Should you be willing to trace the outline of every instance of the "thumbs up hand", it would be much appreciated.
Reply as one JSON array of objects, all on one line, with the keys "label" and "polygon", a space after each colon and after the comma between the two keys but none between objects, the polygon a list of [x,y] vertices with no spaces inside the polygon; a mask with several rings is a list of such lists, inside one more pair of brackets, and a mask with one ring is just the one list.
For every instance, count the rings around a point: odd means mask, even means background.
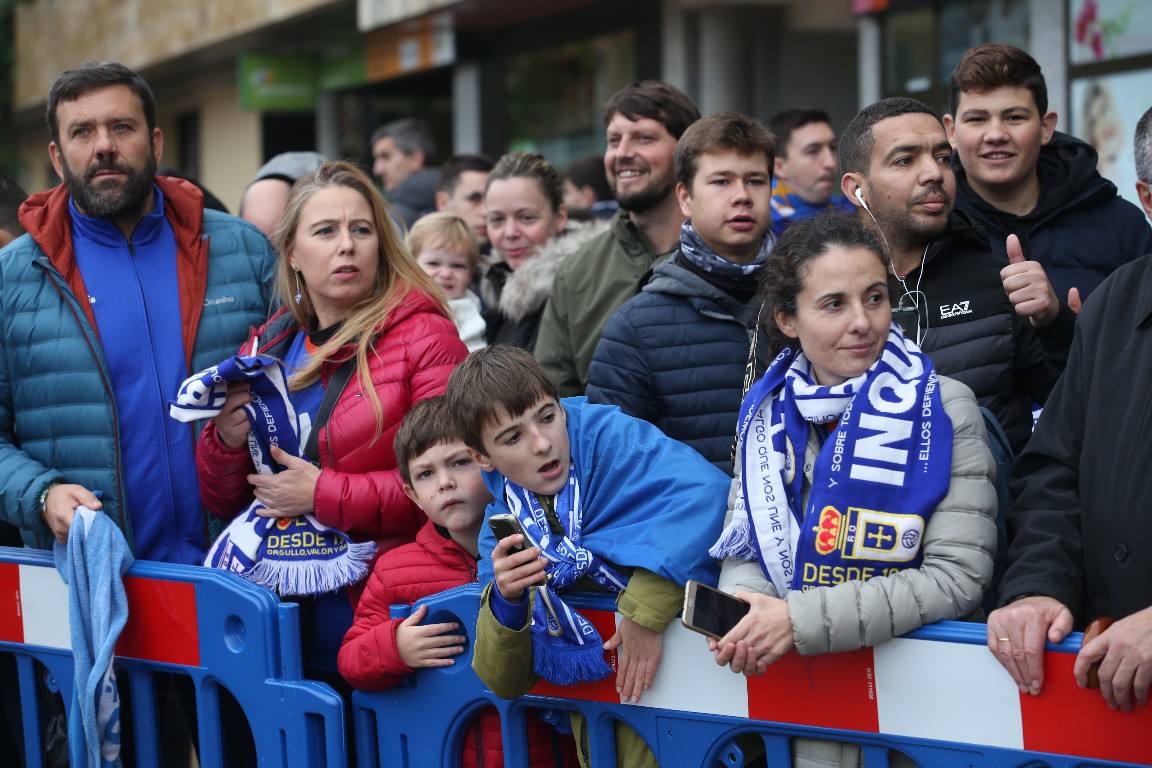
[{"label": "thumbs up hand", "polygon": [[1072,287],[1069,291],[1067,304],[1074,313],[1079,314],[1082,308],[1083,302],[1077,287]]},{"label": "thumbs up hand", "polygon": [[1002,284],[1017,314],[1028,319],[1034,328],[1042,328],[1050,324],[1056,317],[1059,310],[1059,302],[1043,268],[1038,262],[1025,259],[1018,237],[1010,234],[1005,242],[1009,265],[1001,271]]}]

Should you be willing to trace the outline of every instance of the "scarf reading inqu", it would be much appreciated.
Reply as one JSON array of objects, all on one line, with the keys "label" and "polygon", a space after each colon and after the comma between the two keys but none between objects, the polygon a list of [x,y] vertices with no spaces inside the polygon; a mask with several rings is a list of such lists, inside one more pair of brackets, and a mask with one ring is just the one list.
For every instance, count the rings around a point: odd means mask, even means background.
[{"label": "scarf reading inqu", "polygon": [[[373,542],[353,543],[343,532],[320,523],[311,513],[294,517],[263,517],[256,513],[265,506],[254,500],[220,535],[208,553],[203,565],[235,572],[249,580],[275,590],[282,596],[319,594],[338,590],[364,578],[376,549]],[[244,406],[252,429],[249,435],[249,450],[258,473],[271,475],[284,469],[271,458],[270,447],[275,444],[290,455],[301,456],[311,425],[307,414],[298,417],[290,400],[284,368],[276,359],[265,356],[234,356],[184,381],[175,401],[170,404],[170,415],[182,423],[217,416],[226,400],[228,382],[245,381],[249,384],[250,403]]]},{"label": "scarf reading inqu", "polygon": [[[865,373],[833,387],[816,383],[808,360],[794,348],[783,351],[748,392],[740,408],[738,431],[742,489],[729,524],[709,553],[716,558],[758,559],[781,598],[789,591],[871,578],[920,565],[925,525],[951,484],[952,424],[942,407],[936,374],[930,360],[892,324],[882,355]],[[816,456],[807,507],[802,509],[804,475],[802,468],[810,427],[839,422]]]},{"label": "scarf reading inqu", "polygon": [[519,520],[529,545],[538,547],[547,561],[548,582],[539,588],[540,594],[534,604],[530,631],[533,637],[533,668],[538,675],[558,685],[570,685],[599,679],[613,671],[603,656],[602,639],[596,629],[588,620],[565,603],[558,594],[571,588],[585,575],[614,594],[623,591],[628,579],[602,559],[581,545],[582,512],[579,485],[574,468],[570,466],[568,479],[564,487],[555,497],[555,512],[566,532],[560,535],[552,533],[544,507],[536,495],[508,480],[505,487],[505,499],[509,509]]}]

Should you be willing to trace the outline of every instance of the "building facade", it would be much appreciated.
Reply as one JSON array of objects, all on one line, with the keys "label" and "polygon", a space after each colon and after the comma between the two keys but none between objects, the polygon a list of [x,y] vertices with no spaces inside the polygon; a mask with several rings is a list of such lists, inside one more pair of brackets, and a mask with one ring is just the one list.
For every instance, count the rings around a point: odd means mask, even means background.
[{"label": "building facade", "polygon": [[616,89],[641,78],[664,78],[688,90],[706,112],[735,108],[766,119],[778,108],[809,104],[814,92],[841,123],[856,109],[856,23],[847,0],[712,3],[705,0],[303,0],[205,0],[201,2],[80,0],[68,3],[34,0],[17,5],[15,68],[16,139],[22,180],[32,191],[57,183],[47,160],[43,107],[48,87],[60,71],[86,59],[116,59],[142,72],[154,88],[166,144],[164,164],[197,178],[235,211],[245,184],[267,157],[288,149],[317,149],[330,156],[368,161],[368,135],[387,119],[416,115],[430,122],[444,153],[474,151],[497,155],[509,148],[539,150],[559,166],[602,147],[601,105]]},{"label": "building facade", "polygon": [[538,150],[558,166],[603,147],[600,107],[613,91],[640,78],[662,78],[688,91],[705,113],[734,109],[766,120],[780,108],[823,107],[841,128],[860,106],[886,95],[909,94],[946,109],[948,74],[966,47],[995,39],[1020,45],[1036,54],[1048,78],[1051,100],[1065,130],[1096,137],[1109,160],[1131,146],[1128,105],[1148,100],[1127,95],[1152,92],[1150,14],[1125,13],[1132,0],[457,0],[101,0],[32,0],[17,4],[14,86],[20,179],[32,191],[57,183],[47,159],[43,106],[49,85],[60,71],[86,59],[116,59],[142,72],[156,91],[160,124],[166,138],[164,164],[196,178],[235,211],[246,183],[268,157],[285,150],[316,149],[328,155],[368,162],[368,137],[379,124],[403,116],[420,116],[431,125],[444,154],[481,151],[494,156],[508,149]]}]

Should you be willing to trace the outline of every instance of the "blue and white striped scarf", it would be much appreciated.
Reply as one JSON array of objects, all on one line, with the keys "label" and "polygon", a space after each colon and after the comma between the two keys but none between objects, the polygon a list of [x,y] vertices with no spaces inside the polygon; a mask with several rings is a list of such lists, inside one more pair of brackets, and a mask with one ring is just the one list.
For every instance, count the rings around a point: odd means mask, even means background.
[{"label": "blue and white striped scarf", "polygon": [[683,257],[708,273],[737,278],[757,274],[763,267],[775,245],[776,238],[770,229],[765,233],[756,257],[750,262],[741,264],[730,261],[720,256],[703,240],[695,229],[690,219],[682,223],[680,238],[680,249]]},{"label": "blue and white striped scarf", "polygon": [[[254,500],[221,534],[208,553],[203,565],[231,571],[278,592],[282,596],[319,594],[342,589],[366,577],[375,550],[374,542],[353,542],[343,532],[320,523],[311,513],[288,519],[263,517],[256,513],[265,506]],[[272,459],[270,449],[274,444],[290,455],[300,456],[312,425],[307,414],[297,415],[290,399],[284,367],[271,356],[234,356],[185,380],[170,407],[170,417],[185,422],[214,417],[223,408],[229,382],[248,382],[251,402],[244,406],[252,427],[248,440],[251,457],[258,473],[273,474],[284,468]]]},{"label": "blue and white striped scarf", "polygon": [[[920,565],[926,524],[950,485],[953,429],[938,392],[938,380],[931,362],[893,323],[879,359],[863,374],[833,387],[816,383],[809,361],[794,347],[779,353],[763,377],[751,387],[741,406],[738,424],[741,488],[728,525],[709,553],[716,559],[731,557],[759,561],[781,598],[791,590],[833,585],[848,580],[861,580]],[[803,506],[804,476],[802,468],[811,425],[835,424],[836,428],[825,440],[815,460],[807,505]]]},{"label": "blue and white striped scarf", "polygon": [[591,622],[564,602],[558,594],[572,588],[585,575],[611,593],[619,593],[626,587],[628,578],[600,557],[581,545],[581,531],[583,520],[579,484],[574,467],[570,466],[568,479],[563,489],[555,496],[554,509],[564,529],[564,534],[553,534],[544,508],[537,495],[509,481],[505,484],[505,500],[509,509],[518,519],[530,546],[537,546],[546,560],[547,583],[539,588],[540,592],[534,604],[531,624],[534,670],[540,677],[559,685],[569,685],[601,679],[613,670],[603,656],[603,640]]}]

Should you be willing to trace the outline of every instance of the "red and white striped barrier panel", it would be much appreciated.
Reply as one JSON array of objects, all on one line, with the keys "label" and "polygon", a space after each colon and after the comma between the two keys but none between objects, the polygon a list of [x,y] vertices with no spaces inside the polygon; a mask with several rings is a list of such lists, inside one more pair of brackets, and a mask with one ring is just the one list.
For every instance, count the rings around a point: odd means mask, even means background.
[{"label": "red and white striped barrier panel", "polygon": [[[1128,713],[1111,711],[1097,690],[1080,690],[1073,677],[1074,653],[1046,652],[1044,689],[1039,696],[1023,694],[984,645],[898,638],[876,648],[812,657],[788,654],[759,677],[748,678],[716,665],[703,637],[684,628],[677,621],[664,634],[663,657],[653,687],[643,696],[640,706],[809,726],[1152,765],[1152,705]],[[563,699],[618,703],[614,675],[592,684],[567,688],[540,682],[531,693]],[[583,611],[606,639],[615,632],[616,615],[608,611]]]},{"label": "red and white striped barrier panel", "polygon": [[[116,656],[193,667],[200,665],[200,646],[195,583],[128,576],[124,581],[129,604],[129,619],[116,645]],[[71,651],[71,641],[67,586],[53,568],[15,563],[0,563],[0,641],[18,643]]]}]

